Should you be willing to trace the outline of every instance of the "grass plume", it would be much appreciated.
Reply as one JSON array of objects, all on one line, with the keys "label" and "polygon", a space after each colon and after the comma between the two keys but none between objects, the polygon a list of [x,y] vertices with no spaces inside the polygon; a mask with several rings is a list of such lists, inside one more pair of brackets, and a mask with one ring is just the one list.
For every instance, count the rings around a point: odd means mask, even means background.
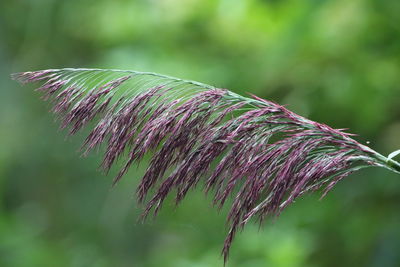
[{"label": "grass plume", "polygon": [[114,180],[114,185],[124,176],[132,164],[141,160],[147,152],[153,153],[148,167],[137,189],[138,201],[147,203],[143,213],[144,218],[151,212],[157,213],[167,196],[174,193],[177,205],[190,190],[200,185],[205,192],[213,192],[213,203],[219,207],[224,206],[228,197],[233,199],[227,219],[230,227],[222,252],[225,262],[236,232],[252,218],[261,222],[268,216],[277,215],[297,198],[307,192],[322,190],[324,195],[339,181],[354,171],[371,166],[380,166],[399,173],[400,165],[390,157],[386,158],[370,148],[352,139],[351,134],[305,118],[276,103],[253,96],[248,98],[236,94],[228,90],[158,74],[132,71],[92,69],[54,69],[13,74],[12,78],[22,83],[43,82],[37,90],[43,93],[43,99],[53,103],[52,111],[60,118],[62,128],[68,128],[72,136],[91,121],[96,122],[81,148],[84,155],[104,144],[106,148],[101,167],[107,172],[119,158],[125,162]]}]

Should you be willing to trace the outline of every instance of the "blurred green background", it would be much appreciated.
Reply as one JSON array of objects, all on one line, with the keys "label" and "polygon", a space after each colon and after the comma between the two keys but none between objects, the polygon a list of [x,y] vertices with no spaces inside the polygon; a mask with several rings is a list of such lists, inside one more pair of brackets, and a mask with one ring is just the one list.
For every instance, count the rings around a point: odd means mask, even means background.
[{"label": "blurred green background", "polygon": [[[77,152],[84,134],[65,140],[65,132],[58,131],[53,116],[47,113],[49,105],[41,101],[31,85],[23,88],[8,78],[11,72],[64,67],[88,67],[129,69],[158,72],[211,84],[244,94],[248,92],[276,101],[303,115],[338,128],[346,128],[359,135],[356,139],[385,154],[400,148],[400,2],[396,0],[248,0],[113,0],[1,0],[0,5],[0,266],[196,266],[223,266],[220,252],[227,229],[225,223],[226,209],[218,213],[200,192],[193,193],[176,209],[170,201],[155,220],[148,220],[144,225],[136,222],[142,208],[136,204],[134,196],[135,186],[143,173],[146,163],[132,169],[125,179],[114,188],[110,187],[113,175],[104,176],[97,169],[102,156],[94,154],[82,160]],[[278,219],[267,221],[262,229],[252,222],[234,241],[228,266],[400,266],[400,177],[383,169],[370,168],[352,175],[343,181],[322,201],[318,201],[319,194],[304,196],[284,212]]]}]

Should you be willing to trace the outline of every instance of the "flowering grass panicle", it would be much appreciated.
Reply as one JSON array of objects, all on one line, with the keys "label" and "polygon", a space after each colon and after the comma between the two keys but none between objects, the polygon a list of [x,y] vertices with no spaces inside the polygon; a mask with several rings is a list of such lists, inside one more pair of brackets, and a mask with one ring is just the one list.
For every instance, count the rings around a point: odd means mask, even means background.
[{"label": "flowering grass panicle", "polygon": [[146,153],[152,152],[151,161],[137,189],[138,202],[146,202],[143,219],[152,211],[156,214],[169,194],[174,193],[177,205],[189,191],[200,184],[206,193],[214,192],[213,203],[221,208],[230,196],[233,200],[227,217],[230,227],[223,249],[224,260],[226,261],[235,233],[254,217],[261,223],[268,216],[277,215],[297,198],[307,192],[323,189],[324,195],[339,181],[354,171],[371,166],[380,166],[399,173],[400,165],[390,157],[385,157],[368,147],[357,142],[341,129],[334,129],[326,125],[309,120],[292,112],[281,105],[254,96],[247,98],[226,90],[196,82],[184,80],[154,73],[131,71],[92,69],[54,69],[48,70],[18,73],[11,76],[20,83],[43,82],[38,91],[43,92],[43,99],[53,102],[52,110],[61,119],[61,128],[69,128],[69,134],[73,135],[91,121],[95,121],[94,127],[85,140],[81,150],[84,155],[104,144],[105,152],[101,166],[107,173],[117,159],[123,159],[124,163],[114,180],[114,185],[125,175],[132,163],[140,161]]}]

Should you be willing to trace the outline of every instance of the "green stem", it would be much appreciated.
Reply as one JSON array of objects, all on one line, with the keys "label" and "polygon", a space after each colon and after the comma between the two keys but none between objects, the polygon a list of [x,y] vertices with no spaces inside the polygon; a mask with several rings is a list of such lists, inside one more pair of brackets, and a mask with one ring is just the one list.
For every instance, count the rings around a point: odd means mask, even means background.
[{"label": "green stem", "polygon": [[400,163],[394,160],[384,156],[368,147],[368,149],[372,152],[374,156],[379,162],[381,164],[385,167],[397,173],[400,173]]},{"label": "green stem", "polygon": [[400,173],[400,163],[392,159],[388,159],[388,161],[386,163],[388,167],[394,170],[399,173]]}]

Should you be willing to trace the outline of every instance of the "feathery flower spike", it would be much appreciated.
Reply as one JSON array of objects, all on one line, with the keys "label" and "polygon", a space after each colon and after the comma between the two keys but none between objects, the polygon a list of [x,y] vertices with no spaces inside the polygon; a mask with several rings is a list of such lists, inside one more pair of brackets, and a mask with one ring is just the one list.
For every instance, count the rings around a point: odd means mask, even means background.
[{"label": "feathery flower spike", "polygon": [[[153,152],[153,156],[137,190],[138,200],[143,203],[149,197],[143,215],[143,219],[153,210],[155,215],[171,191],[177,192],[175,200],[177,205],[191,189],[202,183],[205,192],[214,191],[214,204],[221,208],[230,196],[233,200],[227,219],[230,227],[222,252],[226,263],[231,244],[238,229],[242,229],[253,216],[261,223],[267,216],[277,215],[298,197],[308,192],[323,189],[323,196],[339,181],[354,171],[371,166],[380,166],[400,174],[400,164],[392,158],[400,153],[396,151],[385,157],[368,147],[357,142],[341,129],[334,129],[326,125],[309,120],[292,112],[280,105],[253,95],[250,99],[227,90],[196,82],[148,72],[96,69],[78,69],[64,68],[12,74],[12,78],[22,83],[43,82],[42,86],[36,90],[44,92],[43,99],[52,101],[54,105],[52,111],[59,116],[62,128],[70,127],[69,133],[73,135],[92,120],[98,121],[81,148],[84,155],[102,144],[106,144],[106,150],[101,167],[107,172],[116,160],[127,152],[125,163],[115,179],[114,185],[125,175],[132,163],[140,161],[147,152]],[[215,162],[216,168],[210,168]]]}]

